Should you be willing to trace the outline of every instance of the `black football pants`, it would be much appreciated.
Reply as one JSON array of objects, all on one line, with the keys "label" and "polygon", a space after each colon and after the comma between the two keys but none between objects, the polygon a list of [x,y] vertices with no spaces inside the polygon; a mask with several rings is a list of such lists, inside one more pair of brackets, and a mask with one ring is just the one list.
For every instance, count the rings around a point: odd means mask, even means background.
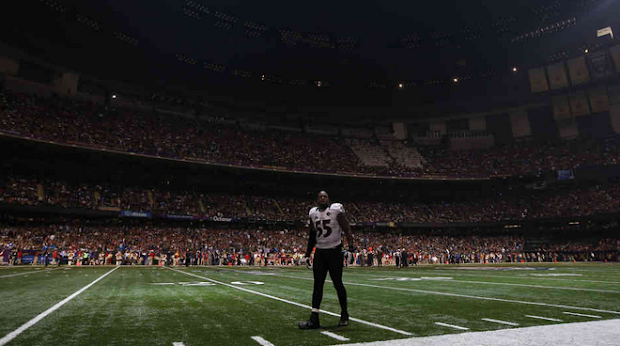
[{"label": "black football pants", "polygon": [[347,300],[346,291],[342,281],[343,269],[343,261],[342,246],[339,246],[333,249],[316,249],[314,257],[313,265],[314,285],[312,301],[312,307],[319,310],[323,295],[323,289],[328,271],[332,281],[337,292],[337,294],[341,308],[341,312],[347,312]]}]

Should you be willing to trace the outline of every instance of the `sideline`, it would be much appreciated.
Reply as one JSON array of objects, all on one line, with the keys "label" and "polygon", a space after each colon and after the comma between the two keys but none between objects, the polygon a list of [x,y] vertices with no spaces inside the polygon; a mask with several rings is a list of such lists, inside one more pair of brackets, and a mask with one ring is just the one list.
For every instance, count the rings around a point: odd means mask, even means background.
[{"label": "sideline", "polygon": [[33,274],[42,273],[48,273],[59,269],[61,268],[56,268],[52,269],[43,270],[35,271],[28,271],[24,273],[10,274],[0,276],[0,280],[2,278],[14,277],[17,276]]},{"label": "sideline", "polygon": [[422,346],[455,345],[500,346],[520,346],[524,345],[539,346],[557,345],[570,346],[616,346],[620,337],[620,319],[602,321],[569,323],[528,327],[504,329],[492,331],[478,332],[471,332],[425,337],[381,341],[373,342],[346,344],[348,346]]}]

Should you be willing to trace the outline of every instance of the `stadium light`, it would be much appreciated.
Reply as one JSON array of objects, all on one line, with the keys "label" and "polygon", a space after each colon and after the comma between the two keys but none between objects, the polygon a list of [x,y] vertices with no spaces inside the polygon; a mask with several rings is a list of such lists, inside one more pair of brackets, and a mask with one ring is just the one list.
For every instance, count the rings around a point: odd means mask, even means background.
[{"label": "stadium light", "polygon": [[589,53],[589,50],[587,49],[584,50],[585,53]]},{"label": "stadium light", "polygon": [[117,97],[116,93],[115,95],[114,93],[112,96],[112,99],[116,99]]},{"label": "stadium light", "polygon": [[399,83],[398,86],[399,89],[403,89],[404,85],[403,83]]},{"label": "stadium light", "polygon": [[453,77],[453,82],[456,83],[460,80],[459,79],[455,77],[454,79]]},{"label": "stadium light", "polygon": [[517,68],[515,65],[512,69],[513,72],[517,72]]}]

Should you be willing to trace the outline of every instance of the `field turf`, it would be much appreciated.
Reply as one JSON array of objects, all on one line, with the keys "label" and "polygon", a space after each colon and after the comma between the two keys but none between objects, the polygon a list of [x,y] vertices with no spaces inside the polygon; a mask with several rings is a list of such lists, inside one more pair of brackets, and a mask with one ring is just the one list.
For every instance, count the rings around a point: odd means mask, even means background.
[{"label": "field turf", "polygon": [[[58,268],[0,267],[0,345],[241,345],[325,345],[368,342],[461,333],[467,333],[579,322],[620,319],[620,265],[613,263],[549,264],[422,266],[403,269],[389,268],[344,268],[344,279],[349,299],[349,312],[353,319],[348,327],[337,327],[340,309],[335,291],[330,281],[326,282],[319,330],[300,331],[296,324],[309,318],[313,279],[311,271],[305,268],[209,267],[170,268],[152,267],[62,267]],[[332,332],[339,340],[322,332]]]}]

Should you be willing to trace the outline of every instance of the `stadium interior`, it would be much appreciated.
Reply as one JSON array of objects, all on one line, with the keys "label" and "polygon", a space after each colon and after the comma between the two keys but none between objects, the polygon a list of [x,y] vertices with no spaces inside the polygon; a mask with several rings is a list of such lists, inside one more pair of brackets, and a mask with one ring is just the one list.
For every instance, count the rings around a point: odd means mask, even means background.
[{"label": "stadium interior", "polygon": [[[238,345],[323,345],[341,343],[360,345],[433,345],[474,338],[462,344],[520,345],[524,344],[613,345],[619,334],[620,299],[620,54],[618,2],[603,0],[528,0],[513,4],[484,1],[413,3],[309,3],[194,0],[126,1],[25,0],[8,4],[7,19],[0,21],[0,296],[8,311],[0,320],[0,345],[78,344],[107,345],[127,343],[186,346],[212,343]],[[308,313],[312,274],[304,264],[309,232],[308,212],[322,190],[344,207],[353,232],[353,250],[344,252],[344,276],[351,302],[352,325],[312,334],[297,330],[294,322]],[[602,320],[574,327],[580,336],[562,340],[562,325],[572,321],[567,316]],[[332,291],[325,297],[326,316],[339,307]],[[277,327],[253,315],[262,308]],[[135,308],[139,317],[125,324],[133,315],[124,308]],[[180,316],[202,322],[170,322]],[[233,299],[231,290],[245,296]]]}]

